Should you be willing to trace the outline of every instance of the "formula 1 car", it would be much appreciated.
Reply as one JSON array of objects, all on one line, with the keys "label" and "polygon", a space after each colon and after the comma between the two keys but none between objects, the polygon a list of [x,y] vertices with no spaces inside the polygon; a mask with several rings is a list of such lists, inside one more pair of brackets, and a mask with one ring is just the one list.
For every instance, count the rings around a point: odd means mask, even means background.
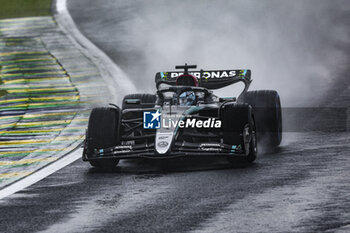
[{"label": "formula 1 car", "polygon": [[[280,98],[277,92],[269,90],[247,91],[251,83],[251,70],[236,70],[188,71],[198,66],[185,64],[184,66],[176,66],[175,69],[183,69],[183,72],[158,72],[155,77],[157,90],[156,94],[131,94],[124,97],[121,108],[115,105],[104,107],[94,108],[90,114],[82,158],[93,166],[106,168],[116,166],[120,159],[143,158],[171,158],[181,156],[226,156],[231,162],[236,157],[243,157],[249,162],[253,162],[257,156],[258,141],[263,142],[265,147],[275,147],[280,144],[282,137],[282,122]],[[221,98],[213,94],[212,90],[228,86],[238,82],[244,82],[244,89],[238,97],[231,97]]]}]

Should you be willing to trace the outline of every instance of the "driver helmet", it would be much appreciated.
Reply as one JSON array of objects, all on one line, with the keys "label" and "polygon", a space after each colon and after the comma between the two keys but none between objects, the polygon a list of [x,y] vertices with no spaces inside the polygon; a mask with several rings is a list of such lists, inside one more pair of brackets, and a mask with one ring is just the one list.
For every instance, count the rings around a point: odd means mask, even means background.
[{"label": "driver helmet", "polygon": [[197,78],[192,75],[188,74],[185,74],[178,76],[176,80],[176,85],[181,86],[192,86],[196,87],[198,86],[198,82]]},{"label": "driver helmet", "polygon": [[182,93],[179,96],[179,102],[180,106],[190,106],[195,104],[196,102],[196,96],[194,91],[186,91]]}]

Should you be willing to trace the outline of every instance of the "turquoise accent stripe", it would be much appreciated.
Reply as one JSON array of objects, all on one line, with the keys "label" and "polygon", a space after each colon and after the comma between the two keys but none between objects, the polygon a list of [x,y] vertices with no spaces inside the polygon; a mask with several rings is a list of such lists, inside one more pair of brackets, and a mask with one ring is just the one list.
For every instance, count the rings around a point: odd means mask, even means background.
[{"label": "turquoise accent stripe", "polygon": [[231,149],[231,153],[235,152],[237,147],[236,145],[232,145]]}]

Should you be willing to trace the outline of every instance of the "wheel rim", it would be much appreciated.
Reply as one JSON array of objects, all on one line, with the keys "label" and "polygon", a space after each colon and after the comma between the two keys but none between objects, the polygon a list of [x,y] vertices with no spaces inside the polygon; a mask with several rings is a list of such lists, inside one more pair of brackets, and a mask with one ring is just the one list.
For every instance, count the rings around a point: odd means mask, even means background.
[{"label": "wheel rim", "polygon": [[[249,154],[247,155],[251,156],[256,157],[257,153],[257,137],[255,125],[253,120],[252,125],[251,125],[246,126],[249,128],[249,132],[251,139],[250,137],[249,148]],[[246,131],[246,128],[245,129]]]},{"label": "wheel rim", "polygon": [[257,137],[256,132],[255,125],[254,123],[253,128],[251,133],[252,135],[252,143],[255,157],[257,154]]}]

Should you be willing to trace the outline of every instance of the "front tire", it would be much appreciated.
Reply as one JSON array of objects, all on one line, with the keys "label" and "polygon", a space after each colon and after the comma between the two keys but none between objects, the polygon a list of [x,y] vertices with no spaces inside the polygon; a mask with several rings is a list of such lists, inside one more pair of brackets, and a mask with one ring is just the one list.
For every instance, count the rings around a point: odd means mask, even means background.
[{"label": "front tire", "polygon": [[[256,159],[258,151],[257,150],[257,136],[254,117],[253,110],[251,106],[247,104],[233,103],[229,103],[223,105],[220,110],[220,114],[223,124],[223,139],[225,144],[232,145],[240,146],[245,148],[247,162],[252,162]],[[233,157],[228,159],[231,163],[235,163],[237,161],[235,156],[233,154]],[[249,147],[249,149],[246,148]]]},{"label": "front tire", "polygon": [[251,163],[251,162],[255,161],[258,152],[257,147],[257,142],[258,144],[257,138],[257,134],[256,130],[255,121],[253,116],[251,116],[250,119],[250,124],[248,125],[248,129],[249,133],[251,136],[249,144],[249,152],[247,157],[247,161]]},{"label": "front tire", "polygon": [[90,165],[97,168],[110,169],[112,169],[116,167],[119,162],[119,160],[117,159],[108,159],[106,160],[101,160],[89,161]]},{"label": "front tire", "polygon": [[[103,149],[115,146],[119,144],[120,113],[119,108],[105,107],[103,108],[94,108],[90,114],[87,132],[86,139],[86,148],[85,152],[87,157],[91,156],[96,150]],[[117,159],[108,159],[104,160],[103,158],[100,160],[91,160],[89,161],[92,166],[102,168],[109,168],[114,167],[118,164],[119,160]]]}]

